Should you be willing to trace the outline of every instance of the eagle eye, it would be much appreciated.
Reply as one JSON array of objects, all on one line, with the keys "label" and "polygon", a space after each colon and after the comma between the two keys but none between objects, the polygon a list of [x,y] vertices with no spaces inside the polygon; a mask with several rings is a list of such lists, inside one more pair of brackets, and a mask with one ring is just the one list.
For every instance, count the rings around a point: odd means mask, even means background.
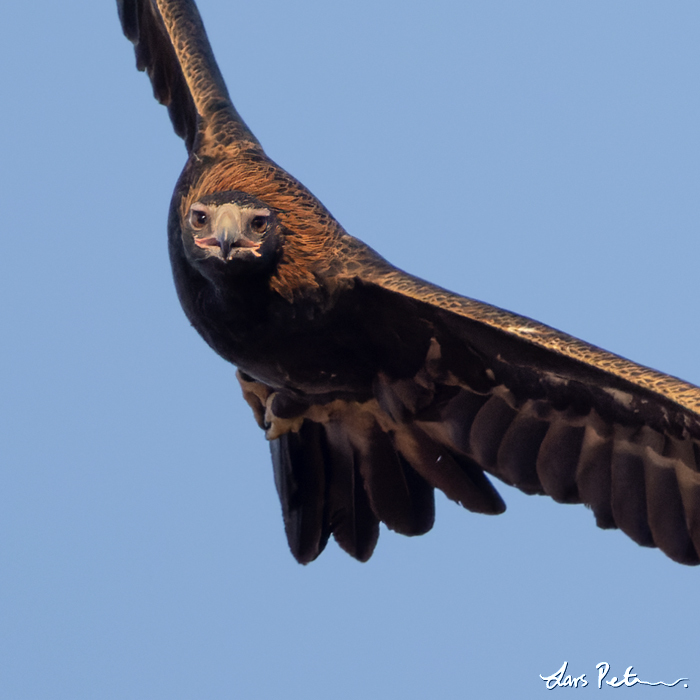
[{"label": "eagle eye", "polygon": [[208,221],[208,217],[206,212],[200,209],[192,209],[190,213],[190,222],[191,226],[195,229],[201,229],[205,227]]},{"label": "eagle eye", "polygon": [[250,226],[251,230],[255,233],[260,234],[264,233],[267,229],[268,225],[268,217],[260,215],[254,217],[251,221]]}]

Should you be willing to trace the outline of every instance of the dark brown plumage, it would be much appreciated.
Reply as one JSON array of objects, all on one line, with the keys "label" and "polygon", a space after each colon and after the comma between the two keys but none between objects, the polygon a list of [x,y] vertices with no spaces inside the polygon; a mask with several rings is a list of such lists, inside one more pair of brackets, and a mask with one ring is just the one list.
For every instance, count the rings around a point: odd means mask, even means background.
[{"label": "dark brown plumage", "polygon": [[675,378],[644,368],[531,320],[449,292],[400,271],[345,231],[305,187],[271,161],[233,108],[195,7],[191,0],[117,0],[124,33],[135,44],[138,68],[149,71],[156,98],[167,106],[176,131],[185,141],[190,155],[173,195],[168,226],[170,257],[179,298],[190,321],[214,350],[237,366],[244,395],[269,440],[288,541],[295,558],[306,564],[321,553],[331,533],[346,552],[363,561],[371,556],[382,523],[406,536],[426,533],[434,522],[434,488],[473,511],[495,515],[506,508],[484,471],[528,493],[547,494],[559,502],[590,505],[601,528],[618,527],[639,544],[660,547],[671,559],[688,564],[700,564],[700,389]]}]

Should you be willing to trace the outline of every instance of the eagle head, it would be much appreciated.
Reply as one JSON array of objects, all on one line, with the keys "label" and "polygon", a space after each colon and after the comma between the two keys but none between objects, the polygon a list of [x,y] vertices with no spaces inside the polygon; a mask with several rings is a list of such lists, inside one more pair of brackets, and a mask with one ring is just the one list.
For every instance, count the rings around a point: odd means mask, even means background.
[{"label": "eagle head", "polygon": [[257,271],[274,264],[281,242],[281,226],[274,209],[249,194],[238,191],[226,191],[207,195],[194,202],[184,214],[182,222],[182,239],[186,255],[192,264],[206,276]]}]

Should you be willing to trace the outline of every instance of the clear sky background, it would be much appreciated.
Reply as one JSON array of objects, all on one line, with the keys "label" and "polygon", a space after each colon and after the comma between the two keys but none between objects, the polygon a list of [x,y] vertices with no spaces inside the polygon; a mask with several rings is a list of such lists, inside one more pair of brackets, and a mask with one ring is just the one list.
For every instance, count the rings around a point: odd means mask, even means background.
[{"label": "clear sky background", "polygon": [[[473,515],[440,496],[435,530],[414,540],[384,530],[371,562],[358,565],[331,542],[321,558],[305,568],[295,563],[287,548],[266,442],[239,393],[233,369],[213,353],[189,326],[176,301],[167,258],[165,225],[170,195],[186,154],[121,33],[114,1],[36,0],[3,7],[0,190],[2,209],[0,392],[0,697],[10,700],[361,698],[399,699],[536,698],[551,694],[691,697],[700,686],[700,572],[596,527],[590,511],[501,488],[510,509],[498,518]],[[530,316],[632,359],[700,384],[700,4],[688,1],[355,1],[350,3],[201,0],[201,11],[235,104],[271,157],[304,182],[348,229],[399,266],[456,291]],[[647,682],[690,677],[689,688],[596,689],[595,665],[603,660],[617,677],[630,665]],[[585,689],[547,691],[541,679],[566,662],[591,683]]]}]

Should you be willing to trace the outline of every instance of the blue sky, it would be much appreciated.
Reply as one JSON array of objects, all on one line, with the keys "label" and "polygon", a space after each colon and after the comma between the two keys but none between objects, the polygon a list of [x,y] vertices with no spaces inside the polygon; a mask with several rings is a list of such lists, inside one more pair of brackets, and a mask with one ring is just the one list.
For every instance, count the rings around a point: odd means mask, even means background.
[{"label": "blue sky", "polygon": [[[549,693],[659,695],[683,692],[683,688],[595,688],[596,663],[605,661],[619,678],[630,664],[643,680],[700,683],[698,571],[638,547],[620,533],[597,530],[591,512],[499,487],[510,509],[498,519],[474,515],[439,497],[436,527],[429,535],[411,540],[383,530],[374,558],[360,566],[331,543],[318,561],[301,568],[287,551],[266,442],[240,396],[232,368],[210,351],[186,322],[173,291],[165,242],[167,204],[186,154],[119,29],[114,2],[36,0],[4,8],[1,166],[5,248],[0,263],[2,342],[0,543],[0,696],[14,699],[347,698],[536,698]],[[201,0],[200,8],[236,107],[272,157],[306,184],[350,231],[403,268],[460,293],[530,316],[632,359],[700,384],[698,301],[700,138],[700,7],[696,2],[357,2],[341,7],[319,2]],[[555,672],[566,659],[573,675],[587,674],[587,688],[546,690],[539,676]]]}]

